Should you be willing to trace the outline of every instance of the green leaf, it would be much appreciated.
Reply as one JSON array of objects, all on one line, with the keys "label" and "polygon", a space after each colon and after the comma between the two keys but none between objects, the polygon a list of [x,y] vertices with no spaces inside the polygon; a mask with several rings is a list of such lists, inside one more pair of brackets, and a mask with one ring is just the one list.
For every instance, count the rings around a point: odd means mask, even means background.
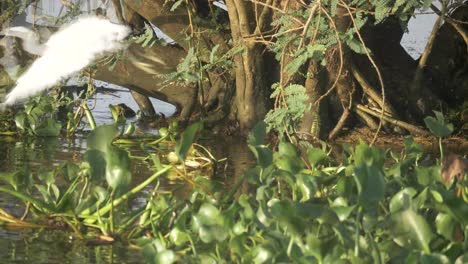
[{"label": "green leaf", "polygon": [[434,253],[430,254],[425,254],[421,255],[419,264],[420,263],[423,264],[448,264],[452,263],[448,257],[442,254],[438,253]]},{"label": "green leaf", "polygon": [[40,200],[26,194],[0,186],[0,192],[2,192],[7,193],[16,197],[22,200],[22,201],[29,202],[36,208],[40,211],[44,212],[45,213],[51,213],[55,212],[54,207]]},{"label": "green leaf", "polygon": [[106,158],[106,180],[108,184],[112,189],[116,190],[120,193],[126,192],[131,182],[130,161],[129,154],[125,151],[114,147],[109,147],[106,153],[105,160]]},{"label": "green leaf", "polygon": [[98,181],[104,179],[107,163],[106,165],[105,153],[99,150],[93,149],[89,150],[87,150],[84,155],[85,164],[84,162],[82,165],[84,167],[88,167],[89,171],[89,174],[92,181]]},{"label": "green leaf", "polygon": [[176,10],[184,1],[185,0],[179,0],[175,2],[172,6],[170,10],[172,12]]},{"label": "green leaf", "polygon": [[410,187],[408,187],[404,189],[395,194],[391,199],[389,204],[390,212],[395,213],[399,211],[403,211],[412,208],[412,201],[413,197],[417,194],[417,192],[414,188]]},{"label": "green leaf", "polygon": [[420,184],[424,186],[427,186],[436,182],[441,182],[440,170],[440,166],[422,167],[420,166],[415,169],[418,182]]},{"label": "green leaf", "polygon": [[103,125],[98,127],[89,134],[87,138],[87,145],[88,149],[92,149],[97,150],[104,152],[108,151],[107,150],[107,147],[112,143],[113,139],[117,136],[119,131],[116,125],[114,124],[110,124],[112,125]]},{"label": "green leaf", "polygon": [[297,157],[298,156],[296,148],[293,144],[289,143],[290,142],[281,141],[278,146],[278,154],[281,155],[292,157]]},{"label": "green leaf", "polygon": [[265,140],[266,134],[266,129],[267,127],[265,122],[264,121],[260,121],[254,126],[248,137],[248,144],[254,146],[256,146],[263,145]]},{"label": "green leaf", "polygon": [[393,227],[398,231],[393,234],[394,236],[395,242],[403,247],[408,247],[413,249],[418,248],[429,254],[431,251],[429,245],[434,235],[432,232],[430,227],[425,219],[412,210],[407,210],[400,213],[396,214],[392,217],[396,225]]},{"label": "green leaf", "polygon": [[435,221],[437,232],[443,236],[447,239],[451,241],[454,241],[455,228],[456,228],[458,224],[456,220],[451,216],[448,214],[443,213],[439,213],[436,218]]},{"label": "green leaf", "polygon": [[179,158],[183,161],[186,159],[188,151],[193,143],[196,135],[199,132],[203,129],[203,124],[200,122],[198,122],[193,124],[186,128],[186,129],[181,135],[181,136],[180,140],[176,143],[175,147],[175,151]]},{"label": "green leaf", "polygon": [[204,225],[208,225],[209,226],[214,225],[218,222],[218,218],[220,214],[219,210],[211,204],[207,203],[204,203],[200,208],[197,214],[198,220],[200,220],[200,223]]},{"label": "green leaf", "polygon": [[312,166],[316,166],[317,165],[322,161],[328,158],[327,154],[321,149],[315,148],[310,148],[307,152],[307,157],[309,162]]},{"label": "green leaf", "polygon": [[426,125],[426,126],[433,134],[439,137],[446,137],[452,134],[452,133],[454,129],[453,124],[447,124],[443,115],[443,114],[437,111],[434,111],[436,118],[429,116],[423,119]]},{"label": "green leaf", "polygon": [[273,160],[273,152],[269,148],[265,146],[261,146],[251,147],[249,145],[249,147],[253,153],[257,160],[259,165],[263,168],[265,168],[271,165]]},{"label": "green leaf", "polygon": [[172,229],[169,235],[172,242],[177,246],[182,245],[189,241],[189,235],[185,232],[181,230],[177,227],[176,227]]},{"label": "green leaf", "polygon": [[60,135],[60,130],[61,132],[62,125],[56,121],[55,120],[54,118],[48,118],[46,123],[35,129],[35,131],[34,131],[37,136],[48,137],[55,137]]},{"label": "green leaf", "polygon": [[334,206],[330,208],[335,212],[335,213],[338,217],[340,221],[343,221],[347,219],[354,210],[356,206]]}]

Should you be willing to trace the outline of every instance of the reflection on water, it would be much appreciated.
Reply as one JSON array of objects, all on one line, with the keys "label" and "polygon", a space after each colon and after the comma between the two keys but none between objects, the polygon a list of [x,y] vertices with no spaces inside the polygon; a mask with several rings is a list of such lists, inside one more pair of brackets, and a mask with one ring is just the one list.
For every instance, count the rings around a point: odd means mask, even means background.
[{"label": "reflection on water", "polygon": [[1,229],[0,234],[0,259],[2,264],[16,263],[77,263],[144,263],[139,251],[130,249],[124,245],[118,244],[102,246],[91,246],[82,241],[67,237],[66,233],[58,231],[50,231],[44,230],[40,231],[24,229],[20,230],[9,230]]},{"label": "reflection on water", "polygon": [[[99,125],[113,123],[113,120],[109,108],[109,104],[115,105],[123,103],[132,108],[135,112],[139,109],[130,92],[126,89],[122,87],[116,85],[100,82],[96,82],[96,85],[107,88],[115,89],[115,92],[99,92],[99,87],[95,100],[90,100],[89,105],[92,110],[94,118],[96,119],[96,124]],[[150,98],[157,113],[161,113],[168,117],[172,116],[176,110],[175,106],[160,100],[154,98]]]}]

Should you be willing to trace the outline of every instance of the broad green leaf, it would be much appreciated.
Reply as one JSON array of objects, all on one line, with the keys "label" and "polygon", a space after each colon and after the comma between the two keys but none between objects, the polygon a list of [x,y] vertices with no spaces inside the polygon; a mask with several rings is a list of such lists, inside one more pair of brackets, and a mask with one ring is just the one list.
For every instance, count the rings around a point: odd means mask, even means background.
[{"label": "broad green leaf", "polygon": [[185,232],[181,230],[177,227],[176,227],[172,229],[170,233],[170,238],[173,243],[178,246],[183,244],[189,241],[189,235]]},{"label": "broad green leaf", "polygon": [[248,144],[253,146],[257,146],[264,145],[264,143],[266,135],[266,129],[267,127],[265,122],[264,121],[260,121],[254,126],[248,137]]},{"label": "broad green leaf", "polygon": [[415,249],[420,249],[429,254],[431,251],[429,246],[431,241],[434,236],[432,232],[430,227],[425,219],[412,210],[406,210],[393,216],[396,225],[394,228],[396,232],[392,232],[397,243],[404,247],[409,247]]},{"label": "broad green leaf", "polygon": [[259,246],[260,247],[256,247],[253,252],[254,258],[254,263],[257,264],[264,263],[268,263],[268,259],[269,261],[273,256],[273,252],[272,252],[266,248]]},{"label": "broad green leaf", "polygon": [[418,182],[420,184],[424,186],[427,186],[441,180],[440,172],[440,168],[439,166],[425,167],[420,166],[415,169]]},{"label": "broad green leaf", "polygon": [[0,192],[2,192],[7,193],[16,197],[22,200],[22,201],[29,202],[40,211],[46,213],[51,213],[55,212],[54,207],[51,205],[47,204],[47,203],[33,197],[22,192],[17,191],[13,190],[0,186]]},{"label": "broad green leaf", "polygon": [[453,124],[447,123],[445,121],[443,114],[437,111],[434,111],[436,118],[429,116],[423,119],[426,125],[433,134],[439,137],[446,137],[452,134],[452,133],[454,129]]},{"label": "broad green leaf", "polygon": [[278,149],[278,154],[281,155],[292,157],[296,157],[298,156],[297,151],[295,146],[288,142],[281,141],[279,144]]},{"label": "broad green leaf", "polygon": [[[410,187],[408,187],[396,193],[392,198],[391,198],[389,206],[390,212],[395,213],[399,211],[403,211],[412,208],[412,201],[413,197],[417,194],[417,192],[414,188]],[[413,208],[416,209],[418,208]]]},{"label": "broad green leaf", "polygon": [[406,154],[411,158],[418,158],[423,154],[423,150],[422,146],[414,141],[412,137],[405,137],[404,139],[404,143]]},{"label": "broad green leaf", "polygon": [[343,221],[347,219],[354,210],[356,206],[334,206],[330,208],[335,212],[335,213],[338,217],[340,221]]},{"label": "broad green leaf", "polygon": [[100,186],[96,186],[93,191],[93,195],[97,198],[97,203],[99,204],[103,202],[107,199],[108,195],[108,193],[106,189]]},{"label": "broad green leaf", "polygon": [[255,146],[249,145],[249,147],[252,152],[256,158],[259,165],[263,168],[265,168],[271,165],[273,161],[273,152],[268,147],[260,145]]},{"label": "broad green leaf", "polygon": [[385,190],[386,184],[385,179],[383,173],[379,167],[373,166],[368,166],[362,165],[355,168],[355,177],[360,197],[360,202],[364,205],[374,205],[383,199],[385,195]]},{"label": "broad green leaf", "polygon": [[55,137],[60,135],[60,130],[61,132],[62,125],[56,121],[52,118],[48,118],[46,123],[35,129],[35,131],[34,131],[37,136],[48,137]]},{"label": "broad green leaf", "polygon": [[17,170],[19,171],[9,172],[0,172],[0,180],[1,180],[11,185],[16,191],[21,190],[23,190],[28,189],[32,182],[32,175],[22,170]]},{"label": "broad green leaf", "polygon": [[107,165],[105,157],[105,153],[99,150],[93,149],[89,150],[87,150],[84,155],[84,159],[86,164],[82,164],[82,167],[86,166],[90,169],[89,170],[90,177],[92,181],[99,181],[104,179],[106,171],[106,167]]},{"label": "broad green leaf", "polygon": [[88,149],[93,149],[105,152],[107,151],[107,147],[112,143],[113,139],[117,136],[119,131],[117,127],[114,123],[110,125],[103,125],[98,127],[90,133],[87,139],[87,145]]},{"label": "broad green leaf", "polygon": [[175,263],[178,259],[177,255],[171,250],[164,250],[162,251],[157,253],[155,261],[155,263],[166,264],[168,264]]},{"label": "broad green leaf", "polygon": [[327,154],[321,149],[315,148],[309,148],[307,152],[307,158],[309,162],[312,166],[316,166],[317,165],[322,161],[328,158]]},{"label": "broad green leaf", "polygon": [[200,224],[205,225],[212,226],[210,225],[215,225],[219,220],[218,218],[220,214],[219,210],[211,204],[207,203],[204,203],[200,208],[196,216],[197,216],[200,222]]},{"label": "broad green leaf", "polygon": [[419,263],[424,264],[448,264],[452,263],[448,257],[442,254],[438,253],[434,253],[430,254],[423,254],[420,258]]},{"label": "broad green leaf", "polygon": [[188,127],[186,129],[181,135],[181,136],[180,140],[176,143],[175,147],[175,151],[179,158],[183,161],[186,159],[188,152],[194,141],[196,134],[202,130],[203,129],[203,125],[200,121],[196,123],[192,124]]},{"label": "broad green leaf", "polygon": [[437,232],[443,236],[447,239],[451,241],[454,241],[454,232],[456,227],[459,226],[456,220],[451,216],[447,214],[441,213],[439,213],[436,218],[435,221]]},{"label": "broad green leaf", "polygon": [[112,189],[117,190],[121,193],[127,191],[131,181],[130,162],[129,154],[125,151],[115,147],[109,146],[105,156],[106,162],[106,180],[109,185]]},{"label": "broad green leaf", "polygon": [[282,170],[287,171],[293,174],[293,175],[297,173],[303,168],[303,164],[302,160],[297,157],[288,156],[284,155],[280,156],[281,155],[275,155],[274,159],[274,163],[278,169]]}]

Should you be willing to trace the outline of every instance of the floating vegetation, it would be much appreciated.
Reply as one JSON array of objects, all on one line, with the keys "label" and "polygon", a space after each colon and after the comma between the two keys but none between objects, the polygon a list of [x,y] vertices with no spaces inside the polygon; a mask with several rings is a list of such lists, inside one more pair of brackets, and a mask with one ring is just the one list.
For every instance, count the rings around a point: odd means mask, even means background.
[{"label": "floating vegetation", "polygon": [[[130,155],[114,142],[128,143],[131,139],[115,139],[120,130],[116,124],[99,127],[88,136],[88,149],[81,163],[75,164],[68,162],[51,171],[43,171],[33,174],[20,172],[2,173],[1,178],[9,186],[0,186],[0,191],[18,198],[24,202],[24,215],[15,215],[5,210],[0,210],[0,220],[4,225],[25,228],[44,228],[64,230],[72,237],[95,244],[111,244],[117,241],[140,249],[147,263],[200,262],[227,262],[362,263],[411,262],[464,263],[468,257],[465,238],[468,230],[468,189],[464,177],[443,181],[439,165],[421,165],[422,148],[409,138],[405,139],[405,149],[400,153],[387,152],[361,143],[354,148],[345,145],[341,163],[335,162],[328,156],[326,147],[318,148],[307,146],[299,148],[287,142],[280,142],[275,152],[265,141],[266,125],[262,123],[256,126],[248,140],[257,164],[247,171],[235,186],[227,190],[209,179],[216,161],[204,147],[193,143],[202,128],[201,122],[189,126],[180,136],[171,130],[162,130],[159,140],[139,142],[151,150],[145,159],[152,162],[153,175],[138,183],[133,183],[129,167]],[[184,198],[174,194],[174,190],[160,189],[160,179],[172,175],[192,186]],[[239,186],[249,184],[249,192],[243,192]]]}]

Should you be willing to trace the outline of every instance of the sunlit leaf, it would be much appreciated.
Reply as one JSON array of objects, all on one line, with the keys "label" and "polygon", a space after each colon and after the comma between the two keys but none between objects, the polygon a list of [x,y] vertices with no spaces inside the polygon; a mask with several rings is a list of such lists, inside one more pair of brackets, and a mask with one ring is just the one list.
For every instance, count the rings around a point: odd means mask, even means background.
[{"label": "sunlit leaf", "polygon": [[188,241],[189,241],[189,235],[185,232],[176,227],[172,229],[170,233],[170,238],[172,242],[176,245],[182,245]]},{"label": "sunlit leaf", "polygon": [[452,241],[454,240],[454,236],[455,228],[456,228],[458,224],[455,219],[451,216],[447,214],[441,213],[439,213],[436,218],[435,221],[437,232],[443,236],[447,239]]},{"label": "sunlit leaf", "polygon": [[391,198],[389,206],[390,210],[390,212],[394,213],[401,210],[411,209],[412,205],[412,201],[413,197],[417,194],[417,192],[414,188],[410,187],[409,187],[402,190],[397,193]]},{"label": "sunlit leaf", "polygon": [[412,210],[407,210],[400,213],[394,215],[393,218],[396,224],[395,228],[399,231],[393,234],[396,236],[394,240],[402,246],[407,246],[411,247],[415,249],[418,248],[422,250],[426,253],[430,253],[431,251],[429,245],[434,235],[432,232],[430,227],[425,219]]}]

